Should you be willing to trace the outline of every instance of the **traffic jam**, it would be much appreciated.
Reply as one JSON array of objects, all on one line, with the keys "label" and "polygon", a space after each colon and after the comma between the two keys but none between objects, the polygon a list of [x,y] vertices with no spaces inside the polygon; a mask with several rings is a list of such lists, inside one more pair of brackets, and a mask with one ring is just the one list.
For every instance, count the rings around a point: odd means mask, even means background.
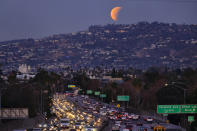
[{"label": "traffic jam", "polygon": [[108,104],[101,101],[93,97],[90,98],[88,95],[77,95],[69,94],[63,93],[65,94],[57,94],[53,96],[52,102],[51,113],[56,115],[54,117],[50,118],[47,124],[38,126],[41,130],[66,131],[166,131],[170,130],[179,131],[185,131],[178,126],[167,123],[154,119],[150,116],[145,116],[137,114],[131,113],[126,112],[124,108],[122,107],[117,108],[117,106]]},{"label": "traffic jam", "polygon": [[95,108],[95,104],[93,108],[93,106],[88,106],[90,107],[87,109],[82,106],[89,105],[91,104],[84,100],[82,101],[79,100],[83,100],[78,96],[76,96],[71,98],[70,96],[66,96],[66,99],[62,99],[56,98],[53,99],[53,105],[51,111],[56,114],[56,116],[53,120],[52,118],[50,123],[52,126],[47,130],[73,130],[90,131],[88,130],[94,131],[98,130],[101,126],[103,121],[103,117],[99,114]]}]

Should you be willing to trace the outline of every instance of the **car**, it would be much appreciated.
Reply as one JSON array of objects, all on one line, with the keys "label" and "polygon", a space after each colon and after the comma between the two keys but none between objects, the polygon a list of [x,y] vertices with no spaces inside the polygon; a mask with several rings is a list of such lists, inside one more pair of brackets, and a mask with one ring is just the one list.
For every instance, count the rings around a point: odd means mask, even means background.
[{"label": "car", "polygon": [[123,120],[125,120],[128,119],[124,116],[120,118]]},{"label": "car", "polygon": [[76,129],[71,129],[68,131],[76,131]]},{"label": "car", "polygon": [[115,126],[119,126],[120,128],[121,124],[121,121],[115,121]]},{"label": "car", "polygon": [[149,130],[145,127],[140,127],[139,126],[138,131],[146,131]]},{"label": "car", "polygon": [[134,115],[129,115],[131,114],[127,115],[128,120],[129,119],[132,119]]},{"label": "car", "polygon": [[150,117],[148,117],[144,119],[145,121],[149,122],[153,122],[154,119]]},{"label": "car", "polygon": [[69,128],[70,124],[70,120],[66,118],[62,118],[64,119],[60,119],[60,127],[63,128]]},{"label": "car", "polygon": [[123,131],[131,131],[128,129],[124,128]]},{"label": "car", "polygon": [[32,131],[42,131],[42,129],[40,128],[33,128]]},{"label": "car", "polygon": [[126,129],[129,129],[129,131],[132,131],[133,126],[131,125],[126,125]]},{"label": "car", "polygon": [[128,125],[133,125],[133,122],[129,121],[125,122],[126,127]]},{"label": "car", "polygon": [[83,126],[80,122],[76,122],[74,126],[76,130],[77,129],[82,129],[83,127]]},{"label": "car", "polygon": [[123,121],[116,121],[113,123],[121,123]]},{"label": "car", "polygon": [[84,131],[95,131],[97,129],[91,126],[85,126],[84,129]]},{"label": "car", "polygon": [[132,119],[134,120],[138,120],[140,118],[139,115],[133,115]]},{"label": "car", "polygon": [[136,125],[138,126],[142,126],[144,125],[140,122],[137,122]]},{"label": "car", "polygon": [[93,114],[98,114],[98,112],[97,111],[93,111]]},{"label": "car", "polygon": [[106,112],[102,111],[101,110],[100,115],[105,116],[106,114]]},{"label": "car", "polygon": [[123,112],[124,116],[128,117],[126,116],[130,115],[126,112]]},{"label": "car", "polygon": [[120,130],[120,126],[115,125],[113,126],[112,127],[112,131],[119,131]]},{"label": "car", "polygon": [[39,126],[37,127],[42,128],[47,128],[48,125],[45,123],[41,123],[37,125]]},{"label": "car", "polygon": [[114,116],[110,116],[109,119],[112,120],[116,120],[116,117]]}]

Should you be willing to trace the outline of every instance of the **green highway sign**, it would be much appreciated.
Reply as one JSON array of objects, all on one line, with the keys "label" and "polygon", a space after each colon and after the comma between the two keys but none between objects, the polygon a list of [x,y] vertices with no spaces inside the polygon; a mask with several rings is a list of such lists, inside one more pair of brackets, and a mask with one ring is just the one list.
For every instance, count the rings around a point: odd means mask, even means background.
[{"label": "green highway sign", "polygon": [[130,100],[130,96],[117,96],[117,101],[129,101]]},{"label": "green highway sign", "polygon": [[184,113],[197,113],[197,105],[181,105],[181,112]]},{"label": "green highway sign", "polygon": [[92,94],[92,90],[88,90],[87,89],[86,94]]},{"label": "green highway sign", "polygon": [[93,95],[99,96],[101,94],[99,93],[101,92],[97,91],[93,93],[95,94]]},{"label": "green highway sign", "polygon": [[100,94],[101,99],[102,98],[106,98],[106,94]]},{"label": "green highway sign", "polygon": [[194,120],[194,116],[188,116],[188,122],[193,122]]},{"label": "green highway sign", "polygon": [[174,114],[185,113],[183,114],[192,113],[197,113],[197,105],[157,105],[157,113],[162,114]]}]

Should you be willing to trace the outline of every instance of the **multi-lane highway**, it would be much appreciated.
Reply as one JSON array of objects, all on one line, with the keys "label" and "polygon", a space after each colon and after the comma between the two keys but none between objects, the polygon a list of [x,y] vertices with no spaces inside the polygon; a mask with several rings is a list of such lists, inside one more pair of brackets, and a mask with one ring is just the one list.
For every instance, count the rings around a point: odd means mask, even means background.
[{"label": "multi-lane highway", "polygon": [[56,96],[60,96],[60,94],[54,95],[53,97],[51,111],[54,115],[54,116],[50,118],[43,123],[38,124],[35,128],[43,130],[62,130],[69,131],[69,130],[73,131],[77,130],[86,131],[110,131],[114,130],[123,131],[154,131],[154,127],[158,131],[163,131],[161,127],[165,128],[165,131],[171,130],[176,131],[185,131],[181,127],[163,122],[158,120],[154,119],[150,116],[145,116],[139,115],[132,113],[128,113],[125,111],[112,105],[110,105],[84,95],[76,95],[76,96],[65,94],[61,94],[60,98]]}]

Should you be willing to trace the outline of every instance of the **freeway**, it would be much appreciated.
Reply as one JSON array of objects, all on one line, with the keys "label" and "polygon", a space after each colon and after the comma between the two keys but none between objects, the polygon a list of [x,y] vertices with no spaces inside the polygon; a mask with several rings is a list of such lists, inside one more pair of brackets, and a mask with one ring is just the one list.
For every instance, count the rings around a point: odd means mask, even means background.
[{"label": "freeway", "polygon": [[[165,131],[171,130],[178,131],[186,131],[178,126],[171,124],[167,124],[159,120],[154,119],[153,116],[145,116],[127,112],[122,108],[116,108],[115,106],[107,104],[95,99],[91,98],[85,95],[75,95],[77,96],[66,94],[59,94],[54,96],[52,102],[53,104],[51,108],[51,113],[55,115],[43,123],[40,123],[34,127],[37,129],[44,130],[73,131],[79,130],[82,131],[111,131],[115,130],[122,131],[153,131],[156,126],[159,125],[165,127]],[[61,95],[65,97],[57,97]]]}]

